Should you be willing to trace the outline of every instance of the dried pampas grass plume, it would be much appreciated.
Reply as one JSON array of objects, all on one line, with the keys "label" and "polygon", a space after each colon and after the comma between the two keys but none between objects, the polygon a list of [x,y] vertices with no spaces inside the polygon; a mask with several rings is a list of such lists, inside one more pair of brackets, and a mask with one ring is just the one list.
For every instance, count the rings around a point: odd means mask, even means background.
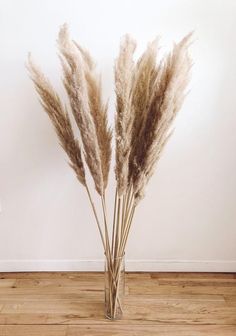
[{"label": "dried pampas grass plume", "polygon": [[143,129],[145,125],[148,113],[153,97],[154,93],[154,89],[156,85],[160,67],[157,64],[157,55],[158,39],[156,39],[151,43],[149,43],[146,50],[140,58],[135,66],[132,93],[132,114],[134,115],[133,120],[131,132],[131,150],[129,158],[129,184],[133,184],[132,183],[131,179],[135,169],[137,168],[135,158],[136,153],[138,149],[139,143],[139,138],[142,133]]},{"label": "dried pampas grass plume", "polygon": [[132,128],[132,147],[133,147],[145,123],[147,115],[147,112],[150,106],[152,100],[153,90],[155,86],[158,72],[157,59],[157,53],[158,39],[155,39],[152,43],[148,44],[146,51],[143,54],[138,61],[135,67],[133,84],[132,93],[132,113],[134,114],[134,118]]},{"label": "dried pampas grass plume", "polygon": [[30,73],[31,78],[40,97],[40,102],[44,109],[47,113],[53,124],[59,139],[61,145],[67,154],[70,160],[70,165],[74,170],[76,174],[79,181],[84,185],[86,184],[84,167],[82,159],[80,146],[78,140],[76,140],[74,135],[68,113],[66,109],[63,105],[58,95],[48,80],[41,71],[33,62],[31,56],[29,55],[27,67]]},{"label": "dried pampas grass plume", "polygon": [[91,117],[88,92],[85,72],[84,69],[83,59],[72,41],[70,40],[67,25],[64,25],[60,30],[58,40],[59,49],[61,56],[60,57],[64,75],[63,82],[69,98],[72,112],[80,132],[84,149],[85,159],[94,181],[97,192],[102,196],[104,192],[104,185],[101,159],[99,146],[96,129],[92,115]]},{"label": "dried pampas grass plume", "polygon": [[87,82],[87,86],[89,102],[90,112],[93,118],[97,135],[98,145],[99,145],[103,177],[104,189],[106,189],[108,181],[108,177],[110,168],[111,154],[111,147],[112,133],[111,129],[108,125],[107,114],[108,104],[104,104],[102,98],[102,94],[101,79],[96,72],[96,68],[95,63],[92,58],[89,52],[81,47],[80,45],[74,42],[77,47],[81,53],[84,61],[84,65],[85,77]]},{"label": "dried pampas grass plume", "polygon": [[187,52],[192,34],[188,34],[184,39],[174,46],[173,51],[163,61],[161,68],[156,77],[157,79],[156,85],[153,89],[153,93],[150,99],[151,103],[147,115],[145,125],[139,137],[138,142],[135,148],[134,159],[134,168],[132,175],[136,204],[143,198],[146,185],[150,178],[153,174],[156,162],[157,162],[164,147],[171,134],[170,128],[176,116],[182,105],[185,95],[185,89],[188,83],[189,78],[189,74],[192,64]]},{"label": "dried pampas grass plume", "polygon": [[117,184],[118,195],[122,196],[126,191],[128,183],[129,167],[129,158],[131,147],[131,130],[133,117],[132,113],[132,90],[134,70],[133,54],[136,47],[136,43],[130,36],[126,35],[121,43],[119,55],[115,64],[115,80],[116,102],[116,118],[115,122],[116,140],[116,165],[115,169]]}]

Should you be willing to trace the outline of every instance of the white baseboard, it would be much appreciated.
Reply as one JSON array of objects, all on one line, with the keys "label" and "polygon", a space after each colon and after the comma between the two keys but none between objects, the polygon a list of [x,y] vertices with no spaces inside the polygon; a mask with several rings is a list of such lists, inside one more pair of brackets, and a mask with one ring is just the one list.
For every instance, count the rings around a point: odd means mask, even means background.
[{"label": "white baseboard", "polygon": [[[142,271],[165,272],[236,272],[236,260],[161,260],[126,260],[126,271]],[[35,271],[102,271],[104,266],[103,260],[76,260],[70,259],[72,260],[0,260],[0,272],[12,272]]]}]

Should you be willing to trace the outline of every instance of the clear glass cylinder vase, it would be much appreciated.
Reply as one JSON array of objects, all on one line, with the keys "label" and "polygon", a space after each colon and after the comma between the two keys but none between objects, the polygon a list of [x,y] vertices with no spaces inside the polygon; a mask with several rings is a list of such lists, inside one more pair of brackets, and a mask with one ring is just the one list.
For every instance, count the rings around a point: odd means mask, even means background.
[{"label": "clear glass cylinder vase", "polygon": [[114,320],[121,319],[123,315],[123,307],[125,291],[125,259],[124,255],[120,257],[113,258],[105,255],[105,274],[104,272],[105,278],[105,315],[107,319]]}]

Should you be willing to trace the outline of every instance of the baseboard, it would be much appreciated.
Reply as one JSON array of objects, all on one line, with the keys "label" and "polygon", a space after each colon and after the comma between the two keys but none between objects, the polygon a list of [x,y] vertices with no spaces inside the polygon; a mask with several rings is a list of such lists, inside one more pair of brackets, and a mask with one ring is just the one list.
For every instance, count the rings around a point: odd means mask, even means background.
[{"label": "baseboard", "polygon": [[[236,272],[236,260],[226,261],[228,260],[128,260],[126,262],[126,271],[142,271],[165,272]],[[35,271],[102,271],[104,267],[104,260],[0,260],[0,272],[12,272]]]}]

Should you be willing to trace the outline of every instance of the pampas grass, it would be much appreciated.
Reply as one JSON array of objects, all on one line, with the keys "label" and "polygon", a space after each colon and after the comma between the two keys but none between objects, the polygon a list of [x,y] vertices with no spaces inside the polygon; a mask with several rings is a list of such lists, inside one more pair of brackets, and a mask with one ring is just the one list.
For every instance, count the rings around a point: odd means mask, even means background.
[{"label": "pampas grass", "polygon": [[31,75],[31,78],[35,85],[36,90],[40,97],[40,102],[45,111],[46,111],[54,126],[59,139],[61,145],[69,157],[70,161],[69,165],[73,168],[79,181],[84,185],[86,185],[85,174],[84,166],[81,153],[81,148],[79,142],[75,137],[72,128],[69,116],[66,107],[62,103],[58,95],[55,91],[50,82],[44,75],[39,68],[34,64],[32,60],[31,55],[29,55],[28,64],[28,69]]},{"label": "pampas grass", "polygon": [[[116,106],[115,127],[115,167],[116,189],[112,223],[108,217],[105,193],[107,187],[111,158],[111,149],[112,134],[107,118],[108,105],[102,99],[101,79],[97,73],[95,63],[89,52],[70,38],[67,26],[63,25],[60,30],[58,38],[59,55],[62,67],[62,81],[68,97],[69,107],[65,106],[47,78],[29,57],[28,68],[43,107],[53,124],[59,139],[60,143],[70,159],[70,165],[74,170],[78,179],[85,188],[94,214],[101,238],[108,266],[109,279],[108,314],[112,318],[116,317],[118,311],[122,311],[121,301],[119,295],[119,288],[121,265],[125,250],[136,207],[144,196],[146,187],[164,148],[173,131],[172,126],[174,120],[183,103],[186,87],[188,83],[191,64],[188,49],[191,39],[191,33],[175,45],[169,54],[157,62],[159,52],[158,39],[148,44],[146,49],[136,63],[133,57],[137,43],[128,35],[122,39],[119,54],[114,66],[115,80]],[[102,217],[98,212],[94,204],[93,198],[85,177],[85,163],[89,169],[102,205]],[[71,124],[72,115],[78,127],[79,140],[74,134]]]},{"label": "pampas grass", "polygon": [[186,51],[192,34],[188,34],[182,41],[175,45],[172,52],[164,59],[160,69],[154,70],[156,83],[149,92],[149,106],[147,110],[146,117],[143,127],[139,134],[134,140],[137,139],[134,148],[133,156],[131,162],[131,178],[133,183],[136,203],[144,196],[145,187],[150,178],[153,174],[155,165],[158,160],[165,145],[171,134],[170,128],[183,102],[185,89],[188,82],[188,77],[191,66],[191,61]]},{"label": "pampas grass", "polygon": [[133,53],[134,53],[136,46],[136,42],[127,35],[126,35],[123,40],[120,47],[120,52],[115,64],[115,78],[116,100],[116,118],[115,122],[116,138],[116,165],[115,169],[118,195],[121,196],[126,192],[128,179],[129,165],[129,156],[131,148],[131,129],[133,118],[131,111],[132,103],[132,89],[134,69]]},{"label": "pampas grass", "polygon": [[85,160],[87,164],[94,181],[97,192],[101,195],[104,193],[104,184],[103,179],[101,158],[96,130],[96,126],[90,111],[88,91],[83,61],[81,55],[77,51],[77,49],[71,40],[70,41],[68,30],[66,25],[64,25],[59,32],[58,42],[64,76],[63,82],[69,98],[71,109],[76,122],[79,129],[83,144],[85,156]]},{"label": "pampas grass", "polygon": [[111,144],[112,134],[111,127],[108,126],[107,114],[108,104],[103,102],[102,97],[102,93],[101,80],[100,76],[96,72],[96,66],[91,56],[87,50],[85,50],[75,42],[75,44],[78,48],[83,58],[84,62],[85,77],[87,82],[87,86],[89,102],[90,111],[94,122],[100,151],[102,171],[103,179],[104,189],[106,189],[108,183],[108,179],[110,167],[111,155]]}]

